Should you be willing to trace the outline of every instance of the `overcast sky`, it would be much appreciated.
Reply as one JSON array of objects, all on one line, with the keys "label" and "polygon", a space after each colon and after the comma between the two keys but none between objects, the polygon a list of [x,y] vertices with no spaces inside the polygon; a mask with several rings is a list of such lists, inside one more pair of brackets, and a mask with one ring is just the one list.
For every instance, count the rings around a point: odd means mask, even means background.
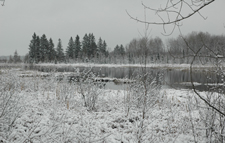
[{"label": "overcast sky", "polygon": [[[140,33],[143,34],[144,29],[144,25],[135,21],[130,19],[126,12],[126,9],[133,17],[144,18],[144,11],[141,2],[143,2],[152,7],[157,8],[161,5],[165,4],[166,0],[90,0],[6,0],[5,6],[0,6],[0,56],[5,55],[12,55],[16,49],[20,55],[25,55],[28,51],[30,41],[34,32],[38,35],[46,34],[47,38],[52,38],[56,47],[59,38],[61,38],[64,50],[66,49],[70,37],[74,37],[78,34],[82,40],[85,33],[92,33],[95,35],[96,43],[100,36],[108,44],[108,48],[112,49],[118,44],[126,45],[134,38],[140,37]],[[203,9],[201,13],[208,19],[205,20],[197,14],[189,19],[184,21],[181,29],[184,34],[190,33],[192,31],[202,31],[220,35],[225,33],[225,0],[216,0],[215,2]],[[162,35],[163,29],[161,26],[157,26],[151,25],[149,29],[150,37],[160,36],[163,40],[170,38]],[[154,13],[147,12],[147,19],[153,21],[157,20],[157,18],[153,16]],[[176,31],[170,36],[177,37],[179,32]]]}]

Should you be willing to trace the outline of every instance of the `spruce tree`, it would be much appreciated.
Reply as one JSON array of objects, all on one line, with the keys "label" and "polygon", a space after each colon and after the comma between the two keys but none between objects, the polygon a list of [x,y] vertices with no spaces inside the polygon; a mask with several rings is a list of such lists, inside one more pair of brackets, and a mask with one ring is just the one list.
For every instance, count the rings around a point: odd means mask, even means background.
[{"label": "spruce tree", "polygon": [[58,42],[56,50],[56,60],[59,62],[63,62],[64,60],[64,56],[65,58],[64,53],[62,47],[61,39],[59,39]]},{"label": "spruce tree", "polygon": [[125,54],[125,50],[122,44],[119,46],[120,45],[116,45],[116,47],[114,49],[114,53],[115,55],[124,56]]},{"label": "spruce tree", "polygon": [[55,53],[54,44],[51,38],[49,40],[49,54],[48,52],[49,56],[48,54],[49,60],[49,61],[53,61],[55,56]]},{"label": "spruce tree", "polygon": [[66,57],[70,59],[74,59],[75,56],[74,55],[75,50],[74,49],[74,42],[72,37],[71,37],[68,44],[66,51]]},{"label": "spruce tree", "polygon": [[88,53],[88,49],[90,46],[89,38],[87,34],[85,34],[83,38],[82,45],[82,56],[83,58],[87,57]]},{"label": "spruce tree", "polygon": [[40,52],[40,40],[39,36],[36,37],[35,48],[35,63],[37,63],[41,61]]},{"label": "spruce tree", "polygon": [[106,48],[107,50],[107,45],[104,39],[104,42],[101,38],[100,36],[97,46],[98,48],[98,50],[97,50],[100,55],[108,56],[107,55],[107,51]]},{"label": "spruce tree", "polygon": [[91,58],[93,58],[97,51],[97,46],[95,40],[95,36],[92,34],[94,33],[90,34],[89,35],[89,39],[90,47],[88,49],[88,56],[89,60]]},{"label": "spruce tree", "polygon": [[122,44],[121,44],[119,48],[119,54],[122,56],[126,55],[125,54],[125,50]]},{"label": "spruce tree", "polygon": [[30,41],[29,48],[29,59],[30,61],[28,62],[32,63],[36,62],[36,58],[35,60],[36,54],[36,39],[37,37],[35,32],[32,37],[32,40]]},{"label": "spruce tree", "polygon": [[102,53],[107,57],[108,56],[107,53],[108,53],[106,49],[107,49],[107,45],[104,39],[103,44]]},{"label": "spruce tree", "polygon": [[20,63],[21,61],[19,54],[18,56],[17,49],[14,53],[13,59],[13,63]]},{"label": "spruce tree", "polygon": [[100,55],[102,53],[103,47],[103,43],[101,37],[100,37],[97,44],[97,51]]},{"label": "spruce tree", "polygon": [[49,59],[49,51],[50,53],[49,48],[49,44],[45,34],[43,34],[40,40],[40,56],[41,62],[43,62],[47,61],[48,63]]},{"label": "spruce tree", "polygon": [[114,48],[114,54],[116,55],[120,55],[120,49],[119,45],[115,45],[117,46]]},{"label": "spruce tree", "polygon": [[77,34],[74,44],[75,52],[74,50],[75,54],[74,52],[75,58],[78,58],[79,54],[80,56],[81,47],[81,43],[79,39],[79,37]]},{"label": "spruce tree", "polygon": [[83,36],[82,47],[82,51],[83,57],[88,57],[86,58],[91,59],[96,54],[97,50],[97,46],[95,42],[95,38],[93,34],[91,33],[88,34],[90,35],[85,34],[84,38]]}]

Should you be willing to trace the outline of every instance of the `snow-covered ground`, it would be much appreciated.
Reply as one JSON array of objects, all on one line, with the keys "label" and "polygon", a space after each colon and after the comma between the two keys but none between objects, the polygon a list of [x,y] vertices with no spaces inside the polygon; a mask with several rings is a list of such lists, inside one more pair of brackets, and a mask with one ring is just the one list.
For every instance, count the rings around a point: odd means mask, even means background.
[{"label": "snow-covered ground", "polygon": [[[88,63],[76,63],[72,64],[68,63],[68,64],[61,63],[57,64],[47,63],[43,63],[39,64],[35,64],[41,66],[45,66],[52,67],[50,66],[57,67],[145,67],[145,65],[141,64],[104,64]],[[184,69],[188,69],[190,68],[190,64],[157,64],[159,63],[155,64],[154,63],[152,64],[147,64],[146,67],[159,68],[169,68]],[[193,65],[193,68],[199,69],[204,68],[204,69],[208,68],[212,68],[214,66],[212,65]]]},{"label": "snow-covered ground", "polygon": [[[120,90],[98,89],[98,98],[96,102],[96,109],[92,111],[83,106],[83,100],[81,95],[75,85],[56,81],[50,75],[43,79],[38,76],[31,76],[34,74],[28,71],[12,70],[2,71],[0,75],[2,82],[0,91],[1,95],[13,95],[13,99],[18,100],[16,113],[18,114],[13,122],[10,117],[0,116],[0,142],[6,143],[11,142],[54,142],[58,143],[65,142],[82,142],[113,143],[130,143],[137,142],[137,137],[141,120],[141,111],[137,108],[132,108],[127,115],[126,103],[126,99],[129,94],[128,90]],[[204,130],[198,130],[198,128],[204,128],[203,124],[200,119],[199,109],[195,108],[195,94],[190,90],[161,89],[159,93],[157,102],[149,110],[146,118],[143,122],[145,136],[143,136],[143,142],[162,142],[166,143],[171,142],[183,143],[188,142],[206,142]],[[46,75],[43,73],[36,73],[36,75]],[[201,95],[205,96],[207,94],[201,91]],[[12,83],[12,87],[8,87],[8,83]],[[21,74],[26,75],[30,76],[20,76]],[[11,123],[7,127],[6,123]]]}]

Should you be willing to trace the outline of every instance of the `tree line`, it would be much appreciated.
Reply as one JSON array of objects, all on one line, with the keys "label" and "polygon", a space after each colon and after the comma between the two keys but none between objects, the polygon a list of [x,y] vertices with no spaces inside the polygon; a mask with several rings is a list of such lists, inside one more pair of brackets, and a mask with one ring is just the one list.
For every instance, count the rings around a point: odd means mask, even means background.
[{"label": "tree line", "polygon": [[34,33],[30,42],[29,49],[29,53],[26,58],[26,60],[30,63],[34,63],[53,62],[57,63],[58,62],[65,62],[88,61],[94,58],[104,57],[105,59],[108,55],[107,45],[104,39],[102,41],[101,36],[96,44],[95,35],[94,37],[93,33],[85,34],[82,41],[80,41],[80,39],[79,35],[77,35],[74,40],[73,37],[70,38],[66,49],[64,53],[61,39],[59,39],[56,48],[54,48],[54,44],[52,39],[50,38],[49,40],[47,39],[45,34],[44,34],[40,37],[35,34],[37,33]]},{"label": "tree line", "polygon": [[175,39],[172,38],[167,41],[170,55],[177,55],[172,58],[177,62],[182,63],[190,63],[192,58],[194,57],[197,52],[198,52],[198,59],[194,61],[203,64],[208,63],[212,63],[220,57],[225,57],[225,36],[223,35],[212,35],[206,32],[193,32],[191,33],[186,35],[182,37],[179,37]]},{"label": "tree line", "polygon": [[[46,62],[55,63],[65,63],[86,62],[103,63],[126,64],[143,64],[144,62],[149,63],[176,63],[180,64],[184,63],[189,64],[191,61],[191,57],[199,50],[200,57],[195,62],[202,63],[212,63],[219,57],[225,57],[225,35],[212,35],[206,32],[193,32],[184,36],[179,36],[176,38],[170,38],[163,42],[161,38],[157,37],[151,38],[136,38],[130,41],[126,46],[122,45],[116,45],[114,49],[109,53],[108,48],[106,42],[100,37],[96,43],[95,37],[93,33],[85,34],[81,42],[80,38],[78,34],[74,39],[71,37],[64,52],[61,39],[58,39],[58,42],[56,46],[51,38],[48,40],[44,34],[40,37],[34,33],[30,42],[29,47],[29,52],[23,60],[26,63],[42,63]],[[13,57],[11,56],[7,59],[1,59],[0,62],[17,63],[22,61],[16,50]]]},{"label": "tree line", "polygon": [[154,63],[165,63],[190,64],[192,58],[198,50],[200,56],[195,61],[195,63],[200,64],[214,63],[221,57],[225,57],[225,35],[212,35],[206,32],[193,32],[184,36],[179,36],[176,38],[170,38],[163,42],[161,38],[157,37],[153,38],[136,38],[130,41],[125,47],[125,48],[116,46],[112,52],[110,53],[111,63],[126,63],[135,64]]}]

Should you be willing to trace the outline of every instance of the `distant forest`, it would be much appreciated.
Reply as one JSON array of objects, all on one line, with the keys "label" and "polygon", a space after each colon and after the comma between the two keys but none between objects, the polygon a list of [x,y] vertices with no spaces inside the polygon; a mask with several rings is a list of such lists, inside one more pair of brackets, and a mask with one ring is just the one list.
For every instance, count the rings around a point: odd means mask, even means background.
[{"label": "distant forest", "polygon": [[[190,60],[198,50],[200,56],[198,56],[197,63],[210,63],[214,62],[216,57],[225,57],[225,35],[212,35],[208,33],[200,32],[193,32],[183,37],[170,38],[164,44],[160,37],[150,38],[137,38],[130,41],[126,46],[122,45],[116,45],[113,51],[109,52],[106,41],[100,37],[97,42],[93,33],[85,34],[82,40],[80,38],[78,34],[73,40],[73,36],[69,40],[65,52],[63,48],[61,39],[59,38],[56,46],[50,37],[49,41],[44,33],[41,37],[34,33],[30,42],[29,47],[29,53],[25,55],[24,59],[22,61],[16,50],[14,53],[14,56],[10,56],[9,59],[0,59],[0,62],[7,63],[18,63],[22,62],[27,63],[78,63],[87,62],[104,64],[108,63],[119,64],[132,64],[155,63],[179,63],[177,64],[188,63],[192,62]],[[218,55],[215,57],[211,56],[213,55]]]}]

